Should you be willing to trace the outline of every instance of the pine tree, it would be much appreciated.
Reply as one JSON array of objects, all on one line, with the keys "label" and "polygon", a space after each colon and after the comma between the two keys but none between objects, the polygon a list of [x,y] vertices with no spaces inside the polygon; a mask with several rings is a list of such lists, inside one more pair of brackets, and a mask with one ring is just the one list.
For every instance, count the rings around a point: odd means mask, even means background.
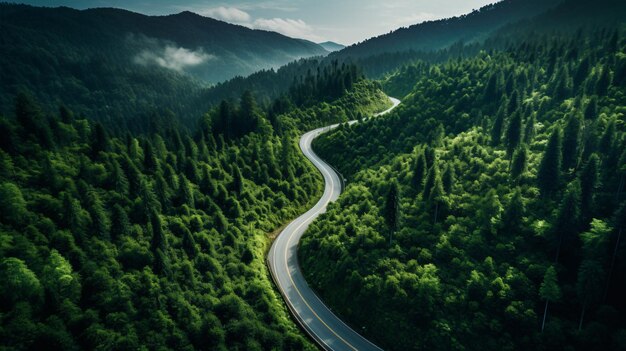
[{"label": "pine tree", "polygon": [[604,277],[604,271],[601,265],[596,260],[584,260],[581,265],[578,272],[578,277],[576,287],[578,298],[582,306],[578,330],[580,331],[584,322],[585,313],[588,307],[600,302],[602,295],[602,285]]},{"label": "pine tree", "polygon": [[240,195],[243,193],[244,185],[243,177],[241,171],[238,166],[235,166],[234,169],[232,188],[235,193],[235,194]]},{"label": "pine tree", "polygon": [[611,76],[610,71],[608,67],[605,67],[600,74],[596,82],[596,87],[595,91],[597,96],[603,96],[607,94],[611,83]]},{"label": "pine tree", "polygon": [[384,215],[385,221],[390,230],[390,245],[392,241],[392,235],[397,229],[399,224],[400,212],[400,196],[397,182],[392,182],[389,187],[386,198],[384,210]]},{"label": "pine tree", "polygon": [[161,250],[162,252],[166,252],[168,247],[168,241],[162,226],[162,221],[160,216],[157,211],[152,211],[150,218],[150,221],[152,229],[152,234],[151,247],[152,251],[156,254],[157,250]]},{"label": "pine tree", "polygon": [[568,119],[564,132],[562,148],[562,169],[565,171],[576,167],[578,160],[580,139],[581,123],[580,117],[576,114],[572,114]]},{"label": "pine tree", "polygon": [[541,298],[546,301],[544,309],[544,312],[541,330],[543,332],[544,330],[546,319],[547,318],[549,302],[553,302],[558,301],[561,297],[561,291],[558,284],[556,271],[552,265],[546,271],[543,281],[540,287],[539,293]]},{"label": "pine tree", "polygon": [[515,181],[519,179],[519,177],[525,173],[527,169],[528,165],[528,149],[523,145],[517,149],[513,156],[511,167],[511,179]]},{"label": "pine tree", "polygon": [[456,180],[456,176],[454,167],[455,166],[447,164],[445,168],[442,175],[442,180],[443,188],[446,193],[450,193],[452,191],[454,184]]},{"label": "pine tree", "polygon": [[88,201],[87,205],[87,209],[91,217],[92,221],[92,231],[100,238],[104,240],[110,240],[109,223],[109,219],[107,214],[104,209],[103,205],[98,194],[95,190],[92,189],[88,191],[87,196]]},{"label": "pine tree", "polygon": [[557,215],[552,228],[553,234],[557,242],[557,246],[555,262],[558,262],[563,245],[568,243],[569,239],[576,237],[581,223],[580,216],[581,189],[579,181],[577,180],[571,183],[570,183],[557,211]]},{"label": "pine tree", "polygon": [[610,152],[614,142],[615,138],[615,121],[614,119],[610,121],[601,138],[598,146],[598,150],[604,155],[608,155]]},{"label": "pine tree", "polygon": [[431,191],[435,183],[435,179],[439,177],[439,170],[437,165],[436,163],[429,169],[424,186],[422,195],[422,199],[425,200],[429,199],[430,195],[430,191]]},{"label": "pine tree", "polygon": [[523,221],[522,220],[525,214],[525,208],[523,200],[520,189],[518,187],[514,193],[514,194],[506,208],[503,215],[502,220],[503,228],[510,232],[514,232],[514,234],[521,230]]},{"label": "pine tree", "polygon": [[549,140],[539,167],[537,178],[538,185],[541,192],[542,196],[549,196],[559,188],[560,181],[561,159],[562,152],[561,151],[561,131],[557,126],[552,133]]},{"label": "pine tree", "polygon": [[535,135],[536,113],[533,112],[529,117],[526,122],[524,130],[524,143],[529,144],[527,145],[531,144],[534,139]]},{"label": "pine tree", "polygon": [[421,192],[425,177],[427,169],[427,165],[425,156],[423,150],[420,150],[417,155],[413,163],[413,169],[412,184],[414,188],[417,192]]},{"label": "pine tree", "polygon": [[93,130],[91,140],[91,154],[92,158],[98,157],[99,153],[108,151],[109,145],[109,138],[106,131],[100,122],[96,122],[93,126]]},{"label": "pine tree", "polygon": [[589,158],[580,175],[581,191],[581,217],[586,220],[587,220],[593,216],[594,202],[594,195],[598,186],[599,178],[599,166],[600,162],[599,158],[595,153]]},{"label": "pine tree", "polygon": [[496,146],[500,145],[501,141],[502,132],[504,123],[504,114],[501,109],[497,114],[493,125],[491,131],[491,144],[492,146]]},{"label": "pine tree", "polygon": [[587,104],[585,108],[584,115],[585,120],[594,121],[598,119],[598,100],[597,96],[593,95]]},{"label": "pine tree", "polygon": [[434,182],[431,190],[430,195],[428,200],[430,205],[433,210],[434,222],[436,225],[440,212],[446,203],[446,199],[443,184],[441,177],[437,175],[434,180]]},{"label": "pine tree", "polygon": [[157,171],[158,163],[156,156],[153,149],[152,143],[147,139],[144,144],[144,156],[143,163],[144,169],[147,174],[153,174]]},{"label": "pine tree", "polygon": [[111,240],[114,241],[118,240],[121,236],[130,234],[130,222],[125,210],[118,204],[115,204],[112,210],[111,219],[111,231],[110,229],[111,236]]},{"label": "pine tree", "polygon": [[521,140],[521,136],[522,122],[520,113],[514,113],[510,120],[506,133],[506,139],[507,153],[511,158],[514,150],[519,146]]}]

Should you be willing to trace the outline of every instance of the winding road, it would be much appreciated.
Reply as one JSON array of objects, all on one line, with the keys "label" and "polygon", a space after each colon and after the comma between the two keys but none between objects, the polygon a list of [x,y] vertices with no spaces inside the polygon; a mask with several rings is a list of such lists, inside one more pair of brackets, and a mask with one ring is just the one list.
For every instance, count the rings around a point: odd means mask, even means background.
[{"label": "winding road", "polygon": [[[325,189],[321,198],[312,208],[289,224],[279,235],[273,243],[268,255],[267,261],[272,277],[292,314],[305,330],[323,349],[336,351],[343,350],[353,351],[358,350],[375,350],[380,351],[381,349],[360,335],[337,317],[320,299],[308,285],[303,275],[298,262],[297,251],[300,239],[311,222],[318,216],[325,211],[328,204],[338,198],[342,190],[341,182],[338,174],[325,162],[314,153],[311,147],[312,139],[335,128],[340,124],[335,124],[307,132],[300,138],[300,148],[303,153],[323,175],[325,183]],[[378,116],[388,113],[399,105],[400,101],[394,98],[389,99],[394,103],[391,108],[378,114]],[[350,121],[350,125],[358,121]]]}]

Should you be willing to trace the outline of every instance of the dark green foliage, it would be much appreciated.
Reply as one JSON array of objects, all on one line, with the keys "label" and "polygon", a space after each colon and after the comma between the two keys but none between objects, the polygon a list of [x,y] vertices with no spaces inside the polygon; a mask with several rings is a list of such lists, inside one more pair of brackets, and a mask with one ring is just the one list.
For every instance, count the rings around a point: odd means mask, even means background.
[{"label": "dark green foliage", "polygon": [[[302,129],[345,120],[355,112],[368,115],[389,105],[373,82],[359,81],[338,100],[303,108],[292,105],[276,117],[283,126],[284,135],[277,135],[269,126],[264,108],[247,95],[235,112],[259,124],[244,134],[231,129],[226,140],[221,134],[216,137],[202,125],[192,133],[182,128],[166,128],[158,134],[111,133],[106,123],[91,122],[62,107],[58,116],[45,117],[31,98],[21,97],[17,103],[25,125],[58,125],[64,132],[52,134],[51,143],[23,129],[17,120],[0,118],[2,130],[15,131],[13,145],[0,151],[0,276],[0,348],[32,350],[56,349],[69,350],[106,348],[121,349],[231,350],[262,349],[312,350],[314,346],[289,318],[287,311],[274,304],[279,299],[267,274],[263,254],[269,243],[267,234],[307,208],[321,191],[321,178],[296,149],[296,137]],[[289,180],[284,179],[280,166],[288,166]],[[233,304],[228,296],[239,296]]]},{"label": "dark green foliage", "polygon": [[502,133],[504,126],[504,114],[502,110],[499,110],[497,114],[491,130],[491,144],[494,146],[498,146],[501,142]]},{"label": "dark green foliage", "polygon": [[425,156],[423,150],[420,150],[417,155],[414,161],[413,160],[413,165],[412,184],[417,192],[421,192],[424,181],[427,171],[428,167]]},{"label": "dark green foliage", "polygon": [[596,192],[599,187],[599,172],[600,162],[599,157],[594,153],[588,160],[580,174],[581,192],[581,213],[588,219],[593,216],[595,208],[594,201],[594,197]]},{"label": "dark green foliage", "polygon": [[542,195],[546,197],[551,195],[559,188],[561,180],[560,174],[561,170],[562,151],[562,140],[560,128],[555,128],[550,136],[548,143],[542,157],[537,174],[537,183]]},{"label": "dark green foliage", "polygon": [[400,196],[397,183],[394,182],[389,185],[384,210],[384,217],[387,224],[389,228],[392,232],[398,228],[400,217],[400,204],[399,200]]},{"label": "dark green foliage", "polygon": [[[615,52],[614,30],[586,27],[576,30],[589,13],[623,11],[624,4],[610,1],[595,5],[581,0],[567,0],[563,7],[539,20],[507,29],[508,35],[487,40],[484,46],[477,44],[475,54],[439,63],[426,60],[401,69],[387,77],[382,86],[405,95],[399,109],[384,118],[371,120],[325,134],[314,143],[315,151],[350,179],[345,194],[310,226],[302,241],[299,258],[306,278],[332,309],[353,325],[364,326],[363,334],[387,350],[595,349],[620,350],[626,326],[626,311],[623,303],[625,263],[623,207],[626,170],[624,144],[626,130],[622,120],[625,91],[613,83],[626,42],[620,38]],[[388,222],[384,216],[389,182],[397,182],[402,219],[390,245],[387,239]],[[429,171],[420,193],[416,191],[415,171],[423,149]],[[609,88],[596,95],[596,84],[603,71],[612,72]],[[571,22],[573,29],[540,34],[544,28],[554,28],[553,22]],[[447,184],[447,170],[457,171],[452,187]],[[441,140],[432,137],[440,125],[445,129]]]},{"label": "dark green foliage", "polygon": [[564,130],[562,146],[562,165],[563,171],[567,171],[577,166],[579,151],[581,124],[581,118],[577,115],[571,115],[568,119]]},{"label": "dark green foliage", "polygon": [[506,136],[506,145],[507,153],[511,158],[515,149],[520,145],[522,138],[522,121],[520,113],[514,113],[510,119],[507,127]]},{"label": "dark green foliage", "polygon": [[528,165],[528,151],[526,147],[522,146],[516,150],[513,156],[511,163],[511,179],[516,180],[526,172]]},{"label": "dark green foliage", "polygon": [[[312,42],[291,38],[271,32],[254,30],[186,12],[168,16],[147,16],[119,9],[107,8],[80,11],[68,8],[45,8],[3,3],[0,9],[0,52],[7,53],[0,58],[0,74],[3,83],[0,87],[0,114],[8,115],[12,97],[24,89],[31,91],[46,108],[57,110],[59,101],[79,114],[84,113],[103,122],[114,131],[157,131],[176,124],[170,109],[189,126],[194,125],[198,116],[205,112],[212,102],[204,96],[222,95],[220,89],[210,90],[204,88],[206,82],[215,84],[236,77],[233,83],[226,86],[231,91],[240,90],[236,97],[242,93],[241,85],[267,88],[267,94],[272,98],[287,90],[295,73],[302,74],[300,65],[284,70],[287,76],[273,81],[274,70],[270,69],[301,58],[323,55],[327,53],[322,47]],[[194,65],[172,66],[172,54],[194,55],[199,62]],[[242,84],[242,77],[264,69],[269,78],[250,80],[250,84]],[[65,124],[70,114],[62,113]]]}]

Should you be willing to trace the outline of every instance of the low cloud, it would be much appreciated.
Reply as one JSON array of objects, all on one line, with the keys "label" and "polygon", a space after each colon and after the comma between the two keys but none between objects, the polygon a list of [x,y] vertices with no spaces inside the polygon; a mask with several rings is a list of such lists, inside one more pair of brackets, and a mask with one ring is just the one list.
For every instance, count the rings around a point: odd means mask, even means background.
[{"label": "low cloud", "polygon": [[199,11],[201,15],[211,17],[229,22],[242,23],[248,23],[252,17],[248,13],[237,8],[231,7],[225,7],[221,6],[223,7],[212,8]]},{"label": "low cloud", "polygon": [[292,19],[273,18],[269,19],[260,18],[254,21],[252,25],[253,28],[274,31],[290,37],[307,39],[315,41],[320,39],[315,35],[313,33],[313,28],[301,19],[296,20]]},{"label": "low cloud", "polygon": [[145,66],[155,64],[162,67],[176,71],[183,71],[185,68],[199,65],[215,57],[212,55],[204,53],[202,50],[194,51],[180,47],[168,45],[160,50],[145,50],[138,54],[134,59],[135,63]]}]

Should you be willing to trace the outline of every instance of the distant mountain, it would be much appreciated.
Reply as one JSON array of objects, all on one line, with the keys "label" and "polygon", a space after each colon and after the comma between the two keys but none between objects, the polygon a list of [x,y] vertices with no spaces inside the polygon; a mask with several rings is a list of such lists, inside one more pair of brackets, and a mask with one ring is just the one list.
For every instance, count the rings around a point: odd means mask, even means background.
[{"label": "distant mountain", "polygon": [[263,69],[276,68],[299,58],[329,54],[320,45],[304,40],[290,38],[274,32],[255,30],[205,17],[189,12],[166,16],[147,16],[123,10],[108,8],[77,10],[64,7],[46,8],[0,3],[0,114],[11,114],[12,97],[19,91],[31,91],[42,104],[54,107],[62,101],[76,111],[101,119],[125,117],[155,108],[168,108],[179,114],[204,112],[194,110],[187,99],[209,83],[216,83],[238,76],[245,76]]},{"label": "distant mountain", "polygon": [[328,42],[319,43],[318,45],[322,46],[325,49],[330,52],[338,51],[343,49],[347,46],[341,44],[330,41],[326,41]]},{"label": "distant mountain", "polygon": [[469,14],[452,18],[426,22],[413,25],[407,28],[401,28],[387,34],[371,38],[357,44],[352,45],[333,55],[333,57],[342,57],[361,58],[381,54],[408,51],[429,51],[441,49],[460,41],[469,42],[480,40],[501,27],[539,14],[559,4],[563,0],[505,0],[494,4],[486,6]]}]

